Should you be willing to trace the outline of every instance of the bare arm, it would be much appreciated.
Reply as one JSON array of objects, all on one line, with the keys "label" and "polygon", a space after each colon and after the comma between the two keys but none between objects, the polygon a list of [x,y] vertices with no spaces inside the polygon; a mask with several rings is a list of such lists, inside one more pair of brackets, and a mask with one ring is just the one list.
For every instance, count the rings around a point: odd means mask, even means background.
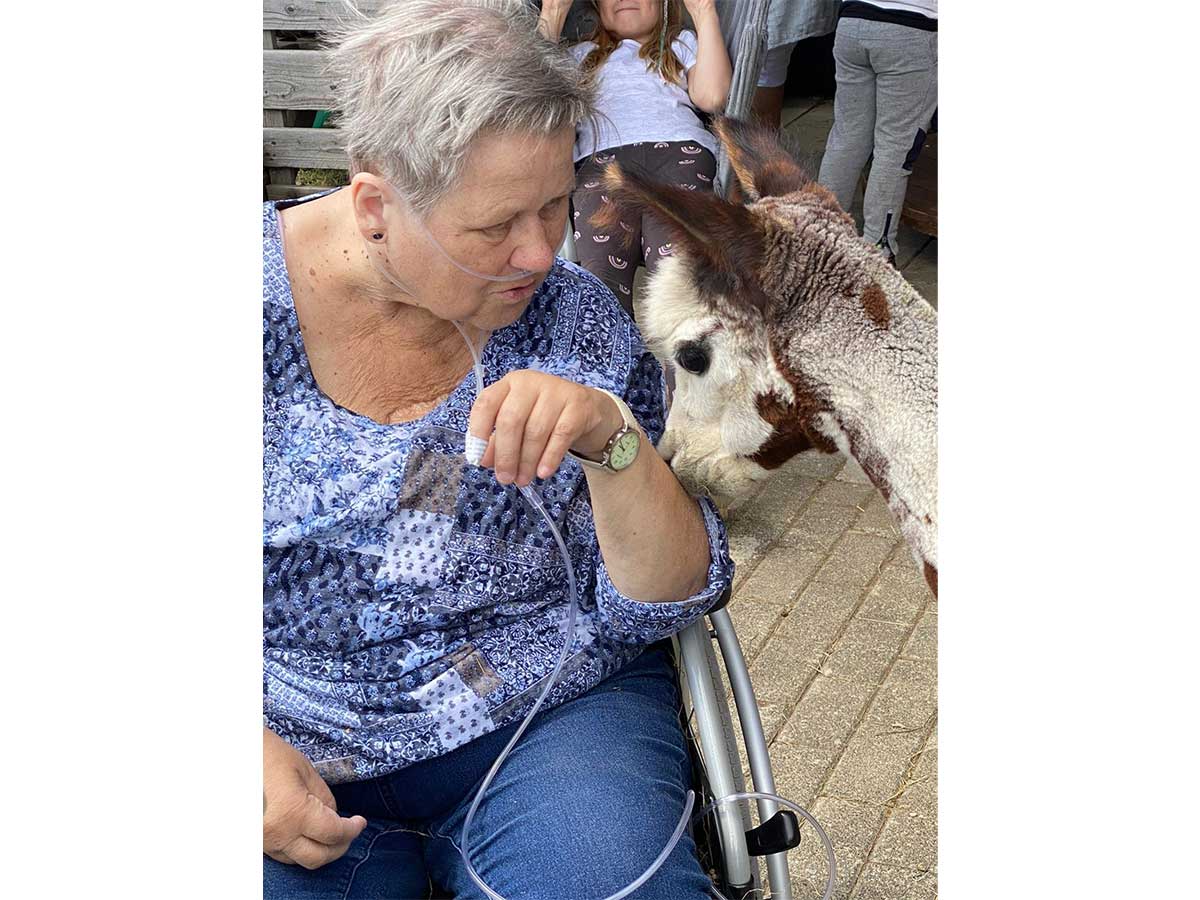
[{"label": "bare arm", "polygon": [[722,34],[714,0],[683,0],[696,27],[698,48],[696,63],[688,73],[688,94],[693,103],[700,109],[709,113],[716,113],[723,109],[727,100],[732,78],[732,67]]},{"label": "bare arm", "polygon": [[648,602],[681,601],[699,592],[706,584],[710,557],[707,534],[699,504],[685,492],[669,467],[644,437],[637,458],[629,468],[616,473],[585,468],[601,555],[614,586],[628,597]]},{"label": "bare arm", "polygon": [[560,39],[563,26],[572,4],[572,0],[543,0],[539,20],[538,29],[546,39],[556,43]]}]

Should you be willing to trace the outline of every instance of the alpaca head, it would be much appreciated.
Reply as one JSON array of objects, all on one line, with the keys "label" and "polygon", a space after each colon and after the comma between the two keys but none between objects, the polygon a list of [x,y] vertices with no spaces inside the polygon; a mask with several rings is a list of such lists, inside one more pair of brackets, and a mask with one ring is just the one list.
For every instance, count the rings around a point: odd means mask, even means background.
[{"label": "alpaca head", "polygon": [[936,314],[877,250],[858,237],[853,222],[828,191],[808,178],[769,132],[724,118],[714,124],[749,204],[744,205],[650,181],[612,165],[605,172],[608,202],[596,217],[617,218],[623,211],[651,213],[671,229],[675,255],[662,261],[637,303],[637,321],[653,353],[676,370],[676,394],[659,449],[685,486],[730,508],[746,497],[753,487],[799,451],[814,448],[853,455],[888,501],[920,558],[936,566],[936,451]]}]

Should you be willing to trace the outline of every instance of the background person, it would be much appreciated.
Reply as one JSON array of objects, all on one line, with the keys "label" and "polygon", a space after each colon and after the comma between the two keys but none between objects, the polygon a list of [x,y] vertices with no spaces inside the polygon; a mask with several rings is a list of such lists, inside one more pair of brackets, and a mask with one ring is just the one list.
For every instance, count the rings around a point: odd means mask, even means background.
[{"label": "background person", "polygon": [[937,0],[873,0],[869,2],[843,2],[834,44],[837,83],[833,122],[818,177],[819,182],[833,191],[842,207],[849,211],[863,167],[873,154],[863,204],[863,238],[881,248],[894,265],[898,244],[898,230],[909,178],[937,105]]},{"label": "background person", "polygon": [[[581,122],[573,155],[578,167],[573,217],[575,245],[581,264],[607,284],[625,309],[633,315],[633,281],[639,263],[653,274],[660,259],[672,253],[668,231],[651,216],[619,222],[616,230],[597,228],[589,219],[606,201],[602,184],[603,167],[613,161],[653,178],[689,189],[711,191],[716,173],[716,140],[696,112],[716,113],[725,106],[732,70],[712,0],[596,0],[597,24],[590,37],[569,50],[585,72],[597,74],[599,123]],[[572,0],[546,0],[541,9],[541,31],[549,40],[558,41]],[[685,6],[696,25],[696,32],[682,28],[682,11]]]}]

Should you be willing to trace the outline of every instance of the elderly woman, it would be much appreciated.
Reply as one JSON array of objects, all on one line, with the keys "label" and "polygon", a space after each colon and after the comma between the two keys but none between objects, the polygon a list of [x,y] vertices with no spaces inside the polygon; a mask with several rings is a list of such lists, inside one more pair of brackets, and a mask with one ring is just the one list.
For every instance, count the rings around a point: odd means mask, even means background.
[{"label": "elderly woman", "polygon": [[[264,878],[267,897],[426,897],[434,886],[459,898],[482,897],[459,852],[465,815],[479,783],[545,686],[565,640],[571,647],[560,678],[489,790],[471,828],[471,863],[490,887],[511,899],[607,897],[641,874],[666,844],[683,810],[690,775],[673,673],[661,641],[704,614],[728,585],[732,571],[722,526],[710,504],[689,498],[652,447],[664,424],[662,373],[613,296],[593,276],[553,255],[566,223],[576,120],[592,114],[593,93],[569,55],[537,36],[536,19],[519,4],[484,0],[403,0],[338,37],[333,54],[353,181],[337,191],[264,206]],[[701,898],[708,884],[686,835],[661,869],[634,898]],[[565,634],[566,573],[548,528],[513,487],[532,485],[564,534],[578,586],[580,612],[571,635]],[[462,458],[467,433],[488,439],[480,468]],[[478,396],[465,335],[482,350],[484,389]]]}]

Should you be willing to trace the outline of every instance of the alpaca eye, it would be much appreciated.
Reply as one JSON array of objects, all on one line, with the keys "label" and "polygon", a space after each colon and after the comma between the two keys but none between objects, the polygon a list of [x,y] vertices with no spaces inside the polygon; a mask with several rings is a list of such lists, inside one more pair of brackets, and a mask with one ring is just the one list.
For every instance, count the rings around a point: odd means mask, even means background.
[{"label": "alpaca eye", "polygon": [[704,344],[695,342],[685,342],[678,347],[675,354],[675,359],[678,365],[685,370],[697,375],[703,375],[711,363],[708,349]]}]

